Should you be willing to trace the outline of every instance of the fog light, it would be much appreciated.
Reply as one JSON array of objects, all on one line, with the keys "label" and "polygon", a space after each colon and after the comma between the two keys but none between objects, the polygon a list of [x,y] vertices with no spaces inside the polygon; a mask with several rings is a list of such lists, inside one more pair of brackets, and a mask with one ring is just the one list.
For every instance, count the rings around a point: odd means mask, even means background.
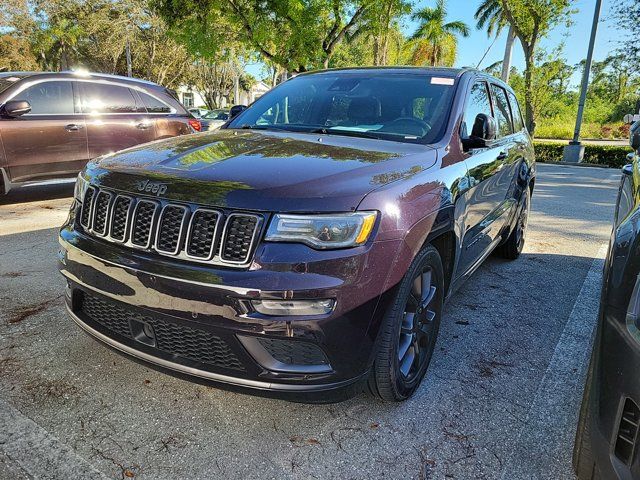
[{"label": "fog light", "polygon": [[265,315],[282,316],[307,315],[321,315],[330,313],[335,308],[335,300],[331,299],[320,299],[318,300],[252,300],[251,303],[254,309],[258,312]]}]

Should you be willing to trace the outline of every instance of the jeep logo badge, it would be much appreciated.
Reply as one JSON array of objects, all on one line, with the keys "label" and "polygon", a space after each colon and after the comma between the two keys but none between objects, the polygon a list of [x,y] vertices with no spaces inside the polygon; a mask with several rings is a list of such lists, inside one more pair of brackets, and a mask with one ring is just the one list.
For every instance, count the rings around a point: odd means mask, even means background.
[{"label": "jeep logo badge", "polygon": [[137,191],[149,193],[158,196],[160,196],[167,192],[167,184],[162,183],[158,182],[152,182],[148,180],[144,180],[137,183]]}]

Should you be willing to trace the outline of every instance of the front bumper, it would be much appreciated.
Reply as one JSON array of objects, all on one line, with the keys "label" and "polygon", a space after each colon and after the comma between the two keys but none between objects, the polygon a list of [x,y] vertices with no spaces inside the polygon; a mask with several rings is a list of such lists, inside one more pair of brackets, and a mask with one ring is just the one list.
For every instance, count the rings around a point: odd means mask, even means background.
[{"label": "front bumper", "polygon": [[[350,250],[327,252],[314,251],[303,245],[267,244],[259,246],[252,266],[245,270],[229,269],[186,262],[135,251],[85,235],[67,223],[60,232],[60,270],[67,280],[67,307],[73,320],[90,335],[123,353],[165,369],[209,381],[266,391],[328,394],[332,391],[348,389],[366,377],[372,361],[379,325],[393,290],[385,287],[388,274],[402,245],[401,241],[380,242]],[[310,299],[332,298],[336,300],[335,310],[328,315],[300,317],[276,317],[262,315],[246,307],[250,299]],[[279,342],[290,352],[302,349],[316,359],[307,362],[310,368],[274,368],[252,349],[256,339]],[[145,323],[152,326],[156,339],[140,334]],[[226,363],[214,359],[220,348],[232,361]],[[109,323],[108,319],[126,319],[124,330]],[[99,306],[88,310],[84,306],[87,298]],[[171,347],[161,335],[171,334]],[[326,360],[318,364],[318,349]],[[205,343],[214,343],[212,355]],[[206,350],[209,357],[205,359],[198,357]]]}]

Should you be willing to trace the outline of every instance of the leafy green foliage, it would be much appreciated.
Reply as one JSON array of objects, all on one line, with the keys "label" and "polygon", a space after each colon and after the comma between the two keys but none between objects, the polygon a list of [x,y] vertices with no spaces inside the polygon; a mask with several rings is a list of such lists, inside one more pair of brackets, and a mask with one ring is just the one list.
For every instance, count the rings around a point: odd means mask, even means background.
[{"label": "leafy green foliage", "polygon": [[[605,165],[614,168],[620,168],[629,162],[626,157],[631,151],[631,148],[626,146],[596,145],[585,145],[584,159],[583,162],[592,164]],[[553,163],[560,162],[563,157],[563,150],[567,143],[549,142],[536,141],[534,144],[535,152],[537,161],[543,163]]]}]

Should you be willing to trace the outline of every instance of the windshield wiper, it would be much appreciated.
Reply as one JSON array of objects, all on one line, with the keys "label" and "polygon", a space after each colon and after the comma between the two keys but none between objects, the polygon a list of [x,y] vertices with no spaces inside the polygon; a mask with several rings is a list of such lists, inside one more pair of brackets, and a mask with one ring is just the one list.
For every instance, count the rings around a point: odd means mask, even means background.
[{"label": "windshield wiper", "polygon": [[377,135],[372,133],[361,131],[334,129],[325,127],[321,127],[307,131],[309,133],[317,134],[338,135],[357,137],[367,138],[379,140],[383,138],[379,135]]},{"label": "windshield wiper", "polygon": [[285,128],[272,125],[258,125],[244,124],[236,128],[241,129],[262,130],[270,130],[287,131],[291,131]]}]

